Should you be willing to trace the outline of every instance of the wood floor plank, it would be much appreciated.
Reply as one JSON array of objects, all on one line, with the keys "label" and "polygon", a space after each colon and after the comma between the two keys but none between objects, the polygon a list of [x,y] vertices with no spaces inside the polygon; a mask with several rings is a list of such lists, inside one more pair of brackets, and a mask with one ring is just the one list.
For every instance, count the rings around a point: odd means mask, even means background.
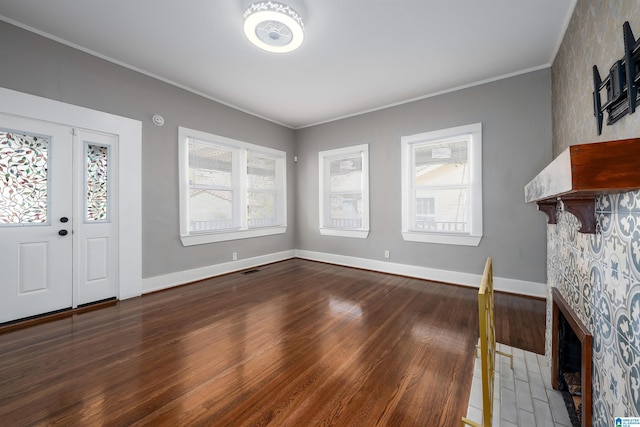
[{"label": "wood floor plank", "polygon": [[[261,267],[259,272],[248,275],[236,273],[118,303],[110,307],[0,334],[0,425],[135,425],[292,426],[323,425],[346,426],[457,426],[466,410],[477,338],[477,290],[295,259]],[[544,302],[510,295],[496,297],[496,317],[500,342],[544,349]]]}]

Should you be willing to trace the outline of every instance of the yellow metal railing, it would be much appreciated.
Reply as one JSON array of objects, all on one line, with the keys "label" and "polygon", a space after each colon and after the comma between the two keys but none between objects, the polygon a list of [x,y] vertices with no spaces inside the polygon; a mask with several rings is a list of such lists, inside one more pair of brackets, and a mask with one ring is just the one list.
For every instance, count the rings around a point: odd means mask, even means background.
[{"label": "yellow metal railing", "polygon": [[513,362],[512,355],[501,352],[496,349],[494,301],[493,276],[492,261],[490,256],[486,262],[480,288],[478,294],[479,327],[480,337],[480,350],[482,381],[482,393],[483,399],[482,424],[481,424],[462,416],[462,426],[469,425],[475,427],[492,427],[494,382],[495,368],[495,355],[498,354],[511,358],[511,369],[513,369]]}]

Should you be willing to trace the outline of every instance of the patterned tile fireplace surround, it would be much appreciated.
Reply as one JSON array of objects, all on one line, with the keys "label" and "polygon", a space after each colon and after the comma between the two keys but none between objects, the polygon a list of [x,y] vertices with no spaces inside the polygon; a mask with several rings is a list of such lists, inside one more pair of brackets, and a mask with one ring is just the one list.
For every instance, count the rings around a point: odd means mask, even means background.
[{"label": "patterned tile fireplace surround", "polygon": [[547,302],[546,355],[551,358],[551,312],[552,306],[551,287],[557,287],[571,307],[593,335],[593,369],[592,373],[593,413],[593,426],[611,426],[615,417],[640,417],[640,191],[606,195],[596,197],[596,211],[597,223],[596,234],[582,234],[577,232],[580,222],[569,212],[559,212],[557,225],[547,225],[548,256],[547,271],[549,285]]}]

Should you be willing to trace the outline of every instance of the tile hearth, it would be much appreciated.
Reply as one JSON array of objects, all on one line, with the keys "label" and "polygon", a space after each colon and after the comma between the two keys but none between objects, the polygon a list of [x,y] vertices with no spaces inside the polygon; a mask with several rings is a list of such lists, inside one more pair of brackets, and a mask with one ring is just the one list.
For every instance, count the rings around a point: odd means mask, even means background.
[{"label": "tile hearth", "polygon": [[[497,349],[513,356],[513,370],[510,369],[508,358],[496,354],[496,365],[494,391],[493,426],[498,427],[547,427],[552,426],[571,427],[571,422],[561,392],[553,389],[551,385],[551,370],[545,356],[522,350],[498,343]],[[480,359],[476,357],[467,417],[471,420],[481,423],[482,411],[482,395]]]}]

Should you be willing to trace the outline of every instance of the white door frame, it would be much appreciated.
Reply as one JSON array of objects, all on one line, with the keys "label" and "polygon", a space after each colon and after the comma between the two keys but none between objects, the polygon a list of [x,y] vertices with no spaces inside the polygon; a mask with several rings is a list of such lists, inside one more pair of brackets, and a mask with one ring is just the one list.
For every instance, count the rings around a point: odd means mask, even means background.
[{"label": "white door frame", "polygon": [[[118,136],[74,127],[73,146],[74,179],[73,192],[73,264],[74,278],[73,307],[103,300],[117,296],[118,270],[118,236],[119,208],[118,199],[119,178],[118,159]],[[88,220],[86,211],[88,174],[87,157],[87,150],[90,145],[96,145],[104,148],[107,162],[107,182],[106,219],[93,221]]]},{"label": "white door frame", "polygon": [[141,163],[142,125],[140,121],[69,104],[0,87],[0,112],[13,115],[40,120],[117,135],[119,140],[118,161],[119,165],[118,194],[119,202],[118,215],[119,219],[118,226],[118,285],[117,296],[119,300],[140,296],[142,292],[141,219]]}]

